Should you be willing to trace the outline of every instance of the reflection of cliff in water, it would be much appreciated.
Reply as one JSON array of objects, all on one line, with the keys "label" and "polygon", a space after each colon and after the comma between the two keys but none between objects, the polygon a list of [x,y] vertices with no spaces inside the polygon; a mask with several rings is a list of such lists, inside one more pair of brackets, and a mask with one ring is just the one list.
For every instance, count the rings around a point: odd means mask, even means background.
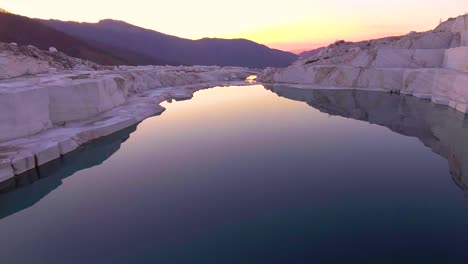
[{"label": "reflection of cliff in water", "polygon": [[35,170],[30,171],[18,176],[10,182],[10,187],[16,189],[11,192],[5,193],[0,195],[0,219],[8,216],[31,206],[39,201],[62,184],[62,180],[81,170],[99,165],[110,157],[119,150],[122,143],[128,139],[130,134],[136,130],[136,125],[135,125],[108,136],[98,139],[89,144],[83,145],[78,149],[54,161],[44,165]]},{"label": "reflection of cliff in water", "polygon": [[463,114],[443,106],[433,104],[427,100],[423,100],[410,96],[404,96],[386,93],[351,90],[313,90],[292,88],[274,85],[276,86],[264,86],[268,89],[282,97],[298,101],[303,101],[322,112],[363,121],[387,127],[393,131],[407,136],[416,137],[425,145],[429,147],[436,153],[448,159],[453,180],[468,196],[468,118]]}]

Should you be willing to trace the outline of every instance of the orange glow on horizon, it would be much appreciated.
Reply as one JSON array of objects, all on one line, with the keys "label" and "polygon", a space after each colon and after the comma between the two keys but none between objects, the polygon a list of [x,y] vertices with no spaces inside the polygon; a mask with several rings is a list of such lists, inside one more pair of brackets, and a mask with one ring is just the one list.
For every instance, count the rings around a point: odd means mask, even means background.
[{"label": "orange glow on horizon", "polygon": [[434,28],[439,20],[460,15],[468,11],[468,0],[395,0],[391,1],[383,0],[289,0],[283,3],[264,0],[251,1],[247,0],[230,1],[226,0],[179,0],[175,1],[149,0],[99,0],[64,1],[60,0],[2,0],[0,7],[17,14],[35,18],[50,19],[84,22],[94,22],[108,18],[125,21],[138,26],[181,37],[192,39],[207,37],[230,38],[244,38],[283,50],[304,50],[325,46],[337,40],[358,41],[392,35],[399,35],[414,31],[422,31]]}]

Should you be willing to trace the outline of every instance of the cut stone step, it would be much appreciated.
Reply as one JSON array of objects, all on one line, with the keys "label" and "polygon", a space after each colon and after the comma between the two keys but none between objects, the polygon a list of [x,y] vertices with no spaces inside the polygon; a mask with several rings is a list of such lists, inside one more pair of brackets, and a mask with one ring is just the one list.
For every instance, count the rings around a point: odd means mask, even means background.
[{"label": "cut stone step", "polygon": [[372,65],[374,67],[395,68],[393,67],[402,68],[435,68],[442,67],[444,61],[444,57],[445,49],[380,49],[377,51],[377,55]]},{"label": "cut stone step", "polygon": [[445,51],[444,67],[446,68],[464,72],[468,72],[468,46],[463,46],[465,47],[461,47],[449,49]]}]

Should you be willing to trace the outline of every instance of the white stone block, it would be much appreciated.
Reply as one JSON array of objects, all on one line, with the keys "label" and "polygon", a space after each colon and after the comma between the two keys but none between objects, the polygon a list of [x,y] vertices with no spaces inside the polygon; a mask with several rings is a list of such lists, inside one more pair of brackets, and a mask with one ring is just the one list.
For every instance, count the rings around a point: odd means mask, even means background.
[{"label": "white stone block", "polygon": [[364,88],[381,89],[387,91],[400,91],[402,87],[404,71],[404,69],[380,68],[369,68],[362,71],[357,81],[357,86],[355,87]]},{"label": "white stone block", "polygon": [[79,147],[78,143],[76,142],[72,139],[66,139],[58,142],[59,146],[60,154],[63,155],[64,155],[71,152],[75,150]]},{"label": "white stone block", "polygon": [[468,72],[468,46],[464,46],[466,47],[461,47],[449,49],[445,51],[444,67],[450,69],[466,72]]},{"label": "white stone block", "polygon": [[416,36],[408,35],[392,44],[392,48],[413,49],[445,49],[450,47],[452,41],[454,36],[452,32],[445,32],[429,32]]},{"label": "white stone block", "polygon": [[453,95],[454,84],[456,80],[458,74],[454,71],[442,69],[440,69],[434,72],[434,79],[432,87],[432,93],[434,97],[441,97],[441,98],[445,97],[451,99],[449,100],[453,100],[454,96]]},{"label": "white stone block", "polygon": [[56,159],[60,158],[60,151],[59,146],[57,142],[52,142],[44,144],[37,149],[34,152],[36,158],[37,166],[40,166]]},{"label": "white stone block", "polygon": [[447,97],[433,96],[432,97],[431,101],[436,104],[443,105],[450,105],[450,101]]},{"label": "white stone block", "polygon": [[315,83],[315,76],[317,71],[316,68],[307,66],[297,65],[276,71],[271,79],[276,82],[289,83]]},{"label": "white stone block", "polygon": [[372,65],[374,67],[385,67],[392,68],[390,67],[403,68],[430,68],[441,67],[443,63],[444,57],[444,49],[418,49],[414,50],[406,49],[379,49],[375,60]]},{"label": "white stone block", "polygon": [[455,33],[466,31],[468,31],[468,15],[464,15],[466,16],[460,16],[456,18],[452,25],[451,31]]},{"label": "white stone block", "polygon": [[131,126],[137,123],[136,118],[129,118],[122,120],[123,119],[107,120],[105,122],[99,123],[99,122],[94,124],[95,126],[78,134],[76,138],[77,141],[82,143],[87,142],[102,137],[110,135],[116,132]]},{"label": "white stone block", "polygon": [[51,123],[49,116],[49,100],[46,89],[24,89],[24,90],[12,88],[13,91],[0,91],[0,141],[29,136],[42,131],[50,127]]},{"label": "white stone block", "polygon": [[[309,84],[316,84],[321,83],[329,78],[330,75],[336,70],[336,66],[307,66],[306,69],[308,73],[308,77],[312,79],[314,81],[309,82]],[[304,82],[298,82],[301,83],[306,83]]]},{"label": "white stone block", "polygon": [[109,110],[126,102],[128,94],[128,88],[117,78],[107,77],[109,78],[76,80],[69,83],[65,83],[61,85],[52,85],[48,87],[50,98],[50,107],[51,119],[54,124],[58,124],[71,121],[84,120],[93,117],[102,112]]},{"label": "white stone block", "polygon": [[433,33],[428,33],[424,34],[420,37],[415,39],[412,44],[413,45],[409,48],[416,49],[444,49],[449,48],[451,43],[453,39],[453,33],[449,32],[431,32]]},{"label": "white stone block", "polygon": [[467,113],[468,111],[468,104],[464,103],[458,103],[455,108],[457,110],[463,113]]},{"label": "white stone block", "polygon": [[175,92],[171,92],[170,95],[171,98],[177,101],[189,100],[189,99],[193,98],[193,93],[192,93],[189,91],[177,91]]},{"label": "white stone block", "polygon": [[414,67],[416,66],[415,62],[411,60],[414,50],[404,49],[380,49],[377,51],[377,55],[371,67]]},{"label": "white stone block", "polygon": [[444,60],[445,50],[443,49],[415,49],[414,52],[412,59],[419,69],[420,68],[437,68],[442,67]]},{"label": "white stone block", "polygon": [[457,73],[451,83],[451,89],[448,93],[451,99],[460,103],[468,103],[468,73]]},{"label": "white stone block", "polygon": [[463,31],[465,32],[461,32],[460,37],[461,38],[460,42],[460,46],[468,46],[468,31]]},{"label": "white stone block", "polygon": [[116,121],[118,122],[112,123],[110,122],[105,124],[100,127],[96,128],[96,132],[99,138],[100,137],[107,136],[124,129],[133,125],[137,122],[134,118],[127,118],[129,119],[122,120]]},{"label": "white stone block", "polygon": [[348,63],[349,66],[362,67],[368,67],[373,57],[367,50],[362,50],[364,51],[359,51],[357,55]]},{"label": "white stone block", "polygon": [[10,179],[14,177],[15,174],[14,173],[13,169],[9,160],[0,160],[0,182],[3,182]]},{"label": "white stone block", "polygon": [[403,77],[403,82],[402,93],[407,94],[432,94],[432,88],[434,85],[434,81],[437,70],[427,69],[429,70],[406,70]]},{"label": "white stone block", "polygon": [[322,80],[319,84],[329,86],[352,87],[356,81],[361,71],[361,68],[355,67],[336,67],[327,77]]},{"label": "white stone block", "polygon": [[23,173],[32,169],[35,167],[35,158],[33,154],[28,152],[21,152],[17,154],[16,154],[14,158],[12,160],[12,166],[16,175]]},{"label": "white stone block", "polygon": [[432,98],[431,94],[414,93],[413,93],[412,95],[415,97],[422,99],[424,99],[428,100]]}]

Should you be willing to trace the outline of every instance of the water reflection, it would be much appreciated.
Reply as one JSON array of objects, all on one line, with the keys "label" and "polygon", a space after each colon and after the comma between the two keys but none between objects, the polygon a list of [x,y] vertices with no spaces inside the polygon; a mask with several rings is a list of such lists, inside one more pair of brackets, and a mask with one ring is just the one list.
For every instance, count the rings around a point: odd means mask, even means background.
[{"label": "water reflection", "polygon": [[[304,102],[324,113],[350,118],[384,126],[400,134],[417,138],[434,152],[442,156],[448,160],[453,181],[468,195],[468,149],[468,120],[463,114],[443,106],[435,105],[428,101],[409,96],[403,96],[383,93],[351,90],[346,91],[338,90],[312,90],[300,89],[283,86],[265,86],[265,88],[284,98]],[[33,205],[62,184],[62,180],[81,170],[99,165],[119,150],[121,144],[136,130],[136,125],[106,137],[102,138],[84,146],[60,159],[45,165],[36,170],[29,171],[4,184],[3,191],[15,191],[0,195],[0,219],[4,218]]]},{"label": "water reflection", "polygon": [[[457,181],[462,187],[464,167],[457,144],[463,144],[463,118],[443,107],[434,107],[430,103],[413,98],[360,92],[306,91],[288,88],[269,88],[285,97],[279,97],[257,85],[245,87],[229,87],[207,90],[196,94],[193,100],[171,104],[164,115],[144,121],[125,144],[121,144],[135,128],[95,142],[66,157],[61,162],[42,169],[31,179],[40,181],[0,196],[0,246],[4,263],[311,263],[463,263],[467,259],[468,215],[466,199],[450,179],[446,160],[426,149],[415,137],[420,138],[444,157],[453,154],[451,167],[459,177]],[[402,136],[383,127],[340,117],[331,117],[314,109],[388,126],[393,130],[413,137]],[[25,177],[17,184],[28,183],[31,178]],[[308,101],[313,107],[297,101]]]},{"label": "water reflection", "polygon": [[55,161],[49,163],[42,166],[37,170],[32,170],[23,174],[18,176],[9,183],[9,187],[3,191],[11,191],[0,196],[0,219],[32,206],[61,185],[63,180],[76,172],[102,164],[106,160],[119,150],[122,143],[128,139],[130,134],[136,130],[136,125],[135,125],[103,138],[98,139],[91,144],[87,144]]},{"label": "water reflection", "polygon": [[417,138],[434,152],[442,156],[448,160],[452,177],[455,183],[468,195],[468,118],[463,114],[445,106],[435,105],[428,101],[409,96],[384,93],[352,90],[311,90],[272,85],[264,87],[282,97],[297,101],[302,101],[324,113],[350,118],[384,126],[397,133],[408,136]]}]

